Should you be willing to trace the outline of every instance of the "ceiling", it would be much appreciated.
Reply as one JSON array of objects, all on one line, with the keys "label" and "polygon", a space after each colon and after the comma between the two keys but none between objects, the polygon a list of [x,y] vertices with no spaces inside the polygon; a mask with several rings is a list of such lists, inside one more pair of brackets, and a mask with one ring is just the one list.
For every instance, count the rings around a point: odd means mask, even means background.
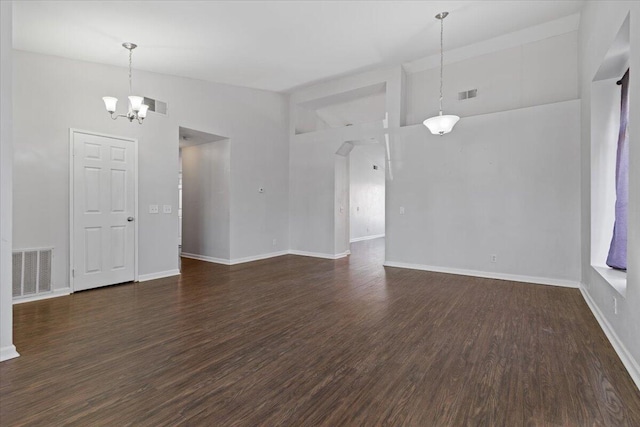
[{"label": "ceiling", "polygon": [[445,10],[451,13],[445,21],[445,49],[454,49],[576,13],[582,8],[583,0],[545,1],[344,1],[18,1],[14,2],[14,48],[22,50],[126,67],[128,54],[120,45],[126,40],[140,45],[133,55],[134,68],[168,74],[280,92],[358,71],[399,64],[437,53],[439,49],[439,24],[434,15]]}]

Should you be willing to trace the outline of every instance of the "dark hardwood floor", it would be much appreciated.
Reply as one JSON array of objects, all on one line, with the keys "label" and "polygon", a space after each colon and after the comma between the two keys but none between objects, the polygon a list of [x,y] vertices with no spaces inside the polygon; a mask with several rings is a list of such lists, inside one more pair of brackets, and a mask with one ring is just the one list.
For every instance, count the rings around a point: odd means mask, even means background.
[{"label": "dark hardwood floor", "polygon": [[334,261],[288,256],[229,267],[183,259],[183,276],[76,293],[70,296],[15,306],[15,342],[22,357],[0,364],[0,425],[200,425],[217,426],[291,425],[540,426],[640,426],[640,394],[577,290],[382,267],[383,240],[354,243],[351,258]]}]

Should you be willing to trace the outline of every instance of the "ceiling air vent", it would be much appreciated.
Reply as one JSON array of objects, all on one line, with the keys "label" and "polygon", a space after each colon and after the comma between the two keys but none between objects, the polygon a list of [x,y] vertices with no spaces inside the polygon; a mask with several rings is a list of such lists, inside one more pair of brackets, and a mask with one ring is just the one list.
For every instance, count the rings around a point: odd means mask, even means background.
[{"label": "ceiling air vent", "polygon": [[158,114],[167,115],[167,103],[165,102],[146,97],[144,97],[144,99],[143,103],[149,106],[148,112],[149,110]]},{"label": "ceiling air vent", "polygon": [[477,89],[473,89],[471,90],[460,92],[458,94],[458,100],[463,100],[477,97]]}]

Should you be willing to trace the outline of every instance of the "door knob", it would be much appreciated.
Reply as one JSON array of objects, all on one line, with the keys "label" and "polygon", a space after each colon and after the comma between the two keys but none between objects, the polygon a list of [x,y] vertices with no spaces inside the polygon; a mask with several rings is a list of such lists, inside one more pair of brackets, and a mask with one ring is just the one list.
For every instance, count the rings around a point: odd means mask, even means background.
[{"label": "door knob", "polygon": [[128,222],[132,222],[134,221],[134,217],[128,217],[127,220]]}]

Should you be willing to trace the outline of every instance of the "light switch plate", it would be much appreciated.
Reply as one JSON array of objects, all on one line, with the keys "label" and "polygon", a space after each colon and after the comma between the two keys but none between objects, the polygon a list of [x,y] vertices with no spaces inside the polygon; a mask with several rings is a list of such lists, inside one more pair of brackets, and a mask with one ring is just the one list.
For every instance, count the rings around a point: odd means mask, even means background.
[{"label": "light switch plate", "polygon": [[171,214],[172,212],[172,206],[170,205],[163,205],[163,213],[166,214]]},{"label": "light switch plate", "polygon": [[149,205],[149,214],[158,214],[159,212],[159,206],[157,205]]}]

